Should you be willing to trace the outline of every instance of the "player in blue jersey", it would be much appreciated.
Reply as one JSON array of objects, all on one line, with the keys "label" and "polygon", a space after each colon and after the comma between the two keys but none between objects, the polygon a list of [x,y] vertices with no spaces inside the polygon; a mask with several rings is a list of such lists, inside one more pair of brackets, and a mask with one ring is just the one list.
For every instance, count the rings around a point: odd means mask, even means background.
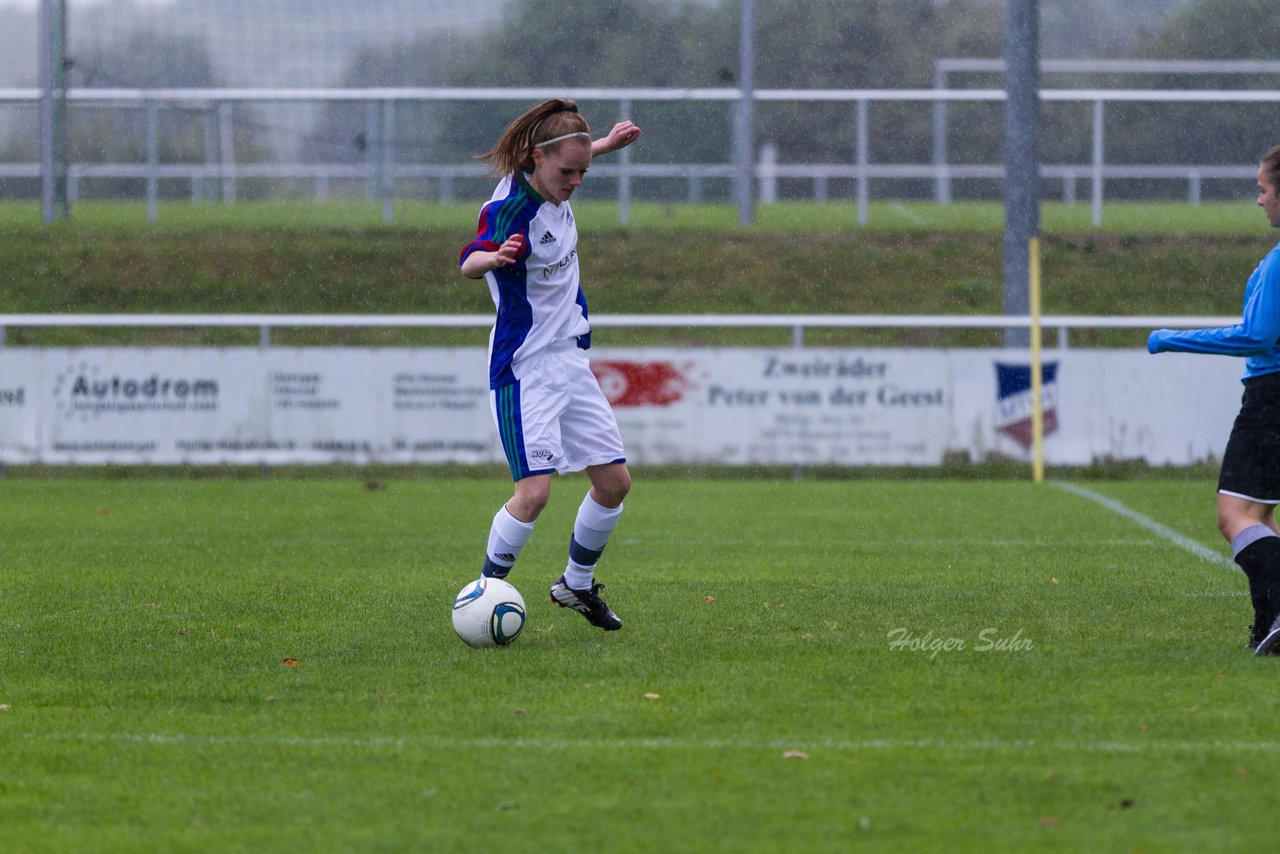
[{"label": "player in blue jersey", "polygon": [[[1255,616],[1249,642],[1256,655],[1280,654],[1280,531],[1274,513],[1280,501],[1280,244],[1261,260],[1246,284],[1241,322],[1229,327],[1189,330],[1158,329],[1149,334],[1148,352],[1188,352],[1245,357],[1243,400],[1224,453],[1218,485],[1218,527],[1231,544],[1235,560],[1248,577]],[[1258,203],[1273,228],[1280,228],[1280,146],[1272,147],[1262,158],[1257,175]]]},{"label": "player in blue jersey", "polygon": [[618,122],[605,137],[592,141],[589,126],[572,100],[552,99],[536,106],[512,122],[492,149],[483,155],[503,178],[480,213],[477,235],[461,252],[460,265],[463,276],[486,279],[497,313],[488,348],[492,412],[514,481],[514,495],[493,517],[482,575],[500,578],[507,576],[532,532],[535,521],[549,499],[551,474],[586,470],[591,485],[578,510],[570,541],[567,568],[550,589],[552,602],[581,612],[592,625],[617,631],[623,623],[598,595],[603,586],[594,580],[594,569],[619,519],[631,480],[616,419],[592,372],[585,352],[591,335],[586,302],[580,287],[576,227],[569,200],[583,179],[593,156],[615,151],[634,142],[642,131],[630,121]]}]

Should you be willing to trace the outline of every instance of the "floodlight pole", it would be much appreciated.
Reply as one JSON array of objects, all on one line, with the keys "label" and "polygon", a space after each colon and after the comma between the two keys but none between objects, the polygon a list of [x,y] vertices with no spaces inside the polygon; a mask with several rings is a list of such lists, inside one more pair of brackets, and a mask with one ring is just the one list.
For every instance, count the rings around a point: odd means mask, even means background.
[{"label": "floodlight pole", "polygon": [[736,115],[734,139],[734,155],[736,171],[736,196],[740,225],[750,225],[754,224],[754,171],[753,167],[754,143],[754,0],[742,0],[740,26],[740,58],[739,81],[740,94]]},{"label": "floodlight pole", "polygon": [[[1006,131],[1004,281],[1003,310],[1006,315],[1026,316],[1029,312],[1030,240],[1039,233],[1039,27],[1038,0],[1006,0]],[[1029,330],[1010,328],[1005,333],[1005,347],[1026,347],[1029,341]]]},{"label": "floodlight pole", "polygon": [[69,217],[70,212],[67,192],[65,51],[66,47],[66,12],[64,0],[40,0],[39,15],[40,138],[41,156],[41,191],[42,217],[45,223],[54,222],[60,207],[63,218]]}]

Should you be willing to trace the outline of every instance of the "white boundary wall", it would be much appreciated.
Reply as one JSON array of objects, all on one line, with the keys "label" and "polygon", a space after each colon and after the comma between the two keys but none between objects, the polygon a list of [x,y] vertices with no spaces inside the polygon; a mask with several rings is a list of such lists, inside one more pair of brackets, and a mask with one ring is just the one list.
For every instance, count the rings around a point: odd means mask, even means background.
[{"label": "white boundary wall", "polygon": [[[504,459],[490,416],[484,348],[10,348],[0,349],[0,463],[80,464],[501,463]],[[1020,441],[1030,417],[1029,391],[1007,378],[1002,388],[997,365],[1020,366],[1029,380],[1026,351],[995,349],[656,348],[626,349],[592,349],[593,367],[616,409],[631,463],[937,465],[947,454],[1029,456]],[[1240,399],[1241,361],[1217,357],[1148,354],[1139,350],[1066,350],[1046,350],[1046,462],[1083,465],[1101,459],[1141,459],[1153,464],[1182,465],[1219,458]]]}]

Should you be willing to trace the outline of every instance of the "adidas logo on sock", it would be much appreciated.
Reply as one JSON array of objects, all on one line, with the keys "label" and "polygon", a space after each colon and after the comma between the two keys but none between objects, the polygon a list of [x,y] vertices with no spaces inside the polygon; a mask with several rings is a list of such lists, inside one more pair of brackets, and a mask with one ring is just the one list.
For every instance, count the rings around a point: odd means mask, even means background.
[{"label": "adidas logo on sock", "polygon": [[540,240],[540,245],[546,245],[555,242],[555,237],[548,231],[546,231]]}]

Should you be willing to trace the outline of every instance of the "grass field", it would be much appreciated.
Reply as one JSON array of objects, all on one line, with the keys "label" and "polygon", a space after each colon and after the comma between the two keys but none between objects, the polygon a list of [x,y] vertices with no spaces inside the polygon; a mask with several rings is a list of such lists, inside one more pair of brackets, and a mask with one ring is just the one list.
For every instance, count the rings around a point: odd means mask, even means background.
[{"label": "grass field", "polygon": [[[527,631],[510,649],[470,650],[451,633],[451,595],[477,571],[488,520],[509,489],[499,478],[358,480],[3,480],[0,589],[0,838],[6,851],[283,850],[746,851],[1236,850],[1265,847],[1279,745],[1268,717],[1278,674],[1242,649],[1249,617],[1243,577],[1220,558],[1187,551],[1179,536],[1225,555],[1215,531],[1211,480],[1087,483],[1088,495],[1026,482],[654,480],[642,472],[600,570],[608,600],[628,624],[608,636],[546,603],[544,590],[560,571],[581,479],[562,480],[513,576],[531,609]],[[1101,495],[1152,521],[1147,527],[1089,498]]]}]

